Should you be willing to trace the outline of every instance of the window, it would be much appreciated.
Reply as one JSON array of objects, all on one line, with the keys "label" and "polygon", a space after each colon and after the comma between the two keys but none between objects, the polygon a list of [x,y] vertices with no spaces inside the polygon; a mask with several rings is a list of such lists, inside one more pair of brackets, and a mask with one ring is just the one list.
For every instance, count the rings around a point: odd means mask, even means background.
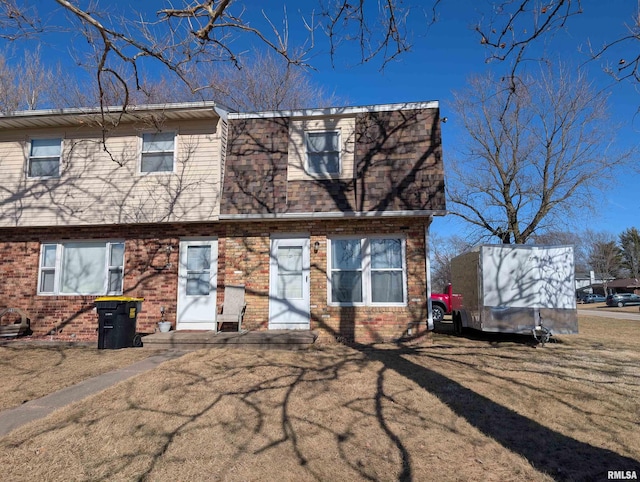
[{"label": "window", "polygon": [[405,248],[403,238],[371,237],[373,238],[354,238],[334,239],[330,240],[330,262],[329,298],[331,304],[356,305],[360,304],[369,305],[402,305],[406,303],[406,272],[404,252]]},{"label": "window", "polygon": [[318,174],[340,174],[340,136],[338,131],[323,131],[321,132],[306,132],[306,139],[307,167],[307,173]]},{"label": "window", "polygon": [[28,164],[28,177],[55,177],[59,176],[60,161],[62,140],[59,138],[54,138],[50,139],[31,139],[30,152]]},{"label": "window", "polygon": [[90,241],[86,242],[71,242],[43,244],[41,250],[38,294],[90,295],[111,294],[122,294],[123,286],[124,258],[124,243],[120,242]]},{"label": "window", "polygon": [[161,172],[173,172],[174,168],[174,156],[175,136],[175,132],[161,132],[157,133],[143,134],[142,139],[142,152],[140,169],[142,173]]},{"label": "window", "polygon": [[211,245],[194,245],[192,246],[187,246],[186,280],[186,294],[189,296],[209,296],[211,288]]}]

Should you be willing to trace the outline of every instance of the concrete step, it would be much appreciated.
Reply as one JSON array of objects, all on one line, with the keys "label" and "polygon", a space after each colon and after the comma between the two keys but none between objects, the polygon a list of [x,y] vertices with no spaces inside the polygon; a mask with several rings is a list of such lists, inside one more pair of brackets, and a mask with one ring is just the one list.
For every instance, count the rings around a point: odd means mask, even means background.
[{"label": "concrete step", "polygon": [[164,333],[159,332],[142,337],[143,348],[156,350],[161,349],[195,350],[205,348],[221,348],[230,347],[256,349],[273,349],[296,350],[307,349],[314,344],[318,336],[315,332],[308,330],[277,330],[261,331],[227,332],[181,330]]}]

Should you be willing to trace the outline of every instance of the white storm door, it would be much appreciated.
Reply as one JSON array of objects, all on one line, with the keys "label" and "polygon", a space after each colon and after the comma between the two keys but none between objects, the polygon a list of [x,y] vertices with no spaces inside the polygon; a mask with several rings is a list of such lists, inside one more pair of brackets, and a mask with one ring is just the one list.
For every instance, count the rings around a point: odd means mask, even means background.
[{"label": "white storm door", "polygon": [[271,238],[269,317],[269,329],[310,329],[310,259],[309,246],[310,242],[308,237],[293,237],[289,238]]},{"label": "white storm door", "polygon": [[218,255],[217,239],[213,238],[180,240],[178,283],[177,318],[177,329],[215,330],[216,310],[217,262]]}]

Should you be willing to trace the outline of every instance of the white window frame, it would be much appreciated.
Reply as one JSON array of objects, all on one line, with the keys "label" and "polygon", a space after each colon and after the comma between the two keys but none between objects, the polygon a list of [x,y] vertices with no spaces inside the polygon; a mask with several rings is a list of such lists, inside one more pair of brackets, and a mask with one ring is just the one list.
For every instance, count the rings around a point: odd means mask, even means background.
[{"label": "white window frame", "polygon": [[[385,234],[385,235],[357,236],[344,235],[328,237],[327,266],[327,295],[328,305],[333,306],[407,306],[408,293],[407,274],[406,241],[406,236],[395,234]],[[384,239],[400,240],[401,244],[402,276],[403,301],[399,302],[374,302],[372,299],[373,295],[372,290],[371,273],[375,271],[398,271],[401,269],[393,268],[382,270],[376,270],[371,267],[371,240],[386,240]],[[334,271],[341,271],[332,267],[332,262],[333,242],[344,240],[360,240],[362,258],[360,270],[362,273],[362,302],[343,302],[333,301],[332,296],[332,276]]]},{"label": "white window frame", "polygon": [[[339,176],[342,171],[342,141],[340,129],[330,129],[326,130],[308,130],[304,132],[305,169],[306,173],[313,176]],[[338,157],[338,170],[335,172],[315,172],[310,169],[311,165],[309,159],[309,151],[308,146],[309,136],[312,134],[337,134],[337,144],[338,148],[337,151],[322,151],[312,153],[314,154],[318,154],[326,152],[331,153],[336,152]]]},{"label": "white window frame", "polygon": [[[126,246],[124,240],[66,240],[58,242],[53,241],[41,243],[41,250],[39,259],[38,280],[37,294],[44,296],[81,296],[104,295],[120,295],[123,293],[124,276],[124,267],[126,263],[126,247],[123,253],[123,258],[121,266],[110,265],[111,252],[114,245],[121,245]],[[100,292],[62,292],[60,287],[63,273],[63,263],[65,246],[71,244],[81,244],[84,243],[105,243],[105,255],[103,267],[103,286]],[[56,247],[55,264],[53,267],[43,266],[45,254],[45,250],[47,246],[52,246]],[[111,272],[118,270],[121,274],[121,284],[118,290],[109,290],[110,276]],[[54,284],[53,291],[43,291],[43,272],[54,273]]]},{"label": "white window frame", "polygon": [[[138,170],[139,174],[144,175],[158,175],[174,173],[176,172],[178,137],[178,133],[175,131],[155,131],[153,132],[146,132],[140,133],[139,140]],[[173,147],[172,166],[171,170],[161,171],[143,171],[142,168],[144,154],[153,153],[165,153],[170,152],[161,150],[155,151],[145,151],[144,148],[145,144],[144,137],[150,135],[156,135],[158,134],[173,134]]]},{"label": "white window frame", "polygon": [[[62,161],[62,157],[64,145],[64,138],[60,137],[34,137],[29,140],[27,161],[26,170],[26,177],[30,179],[49,179],[61,177],[60,176]],[[48,176],[31,176],[31,163],[32,159],[49,159],[53,157],[49,156],[32,156],[33,145],[33,141],[37,141],[39,140],[59,140],[60,148],[60,152],[58,156],[58,168],[56,173]]]}]

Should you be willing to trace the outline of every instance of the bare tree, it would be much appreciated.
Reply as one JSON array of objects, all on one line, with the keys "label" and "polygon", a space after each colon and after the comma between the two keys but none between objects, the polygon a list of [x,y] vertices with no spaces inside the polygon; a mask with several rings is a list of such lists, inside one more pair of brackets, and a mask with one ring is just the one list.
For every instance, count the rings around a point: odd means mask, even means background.
[{"label": "bare tree", "polygon": [[590,240],[589,253],[589,261],[592,268],[603,281],[605,296],[608,292],[608,279],[615,278],[619,276],[622,265],[622,260],[621,251],[617,244],[614,236],[609,233],[603,232],[587,232]]},{"label": "bare tree", "polygon": [[559,0],[547,2],[542,2],[535,0],[505,0],[507,1],[491,2],[489,15],[479,18],[474,28],[480,36],[480,42],[489,49],[489,59],[503,61],[509,58],[513,59],[514,71],[520,60],[526,59],[526,52],[532,44],[566,27],[572,17],[583,13],[581,0]]},{"label": "bare tree", "polygon": [[24,58],[20,61],[9,63],[5,57],[0,56],[0,112],[7,112],[19,110],[33,110],[48,102],[48,90],[54,82],[53,71],[44,66],[40,58],[40,52],[37,50],[33,52],[25,51]]},{"label": "bare tree", "polygon": [[[589,4],[584,9],[582,0],[557,0],[546,2],[535,0],[507,0],[490,3],[490,15],[480,15],[475,27],[481,42],[488,50],[489,60],[503,61],[511,59],[512,75],[518,70],[522,62],[528,59],[542,59],[531,53],[531,47],[547,41],[550,37],[563,30],[571,31],[572,18],[582,15],[588,15],[591,10]],[[640,3],[627,2],[630,14],[625,22],[621,22],[619,31],[612,33],[611,37],[598,44],[594,44],[589,37],[584,38],[586,60],[600,61],[604,63],[604,70],[616,80],[629,80],[640,83]]]},{"label": "bare tree", "polygon": [[300,67],[289,64],[274,53],[268,52],[264,54],[258,54],[249,62],[239,69],[227,64],[209,74],[205,73],[200,75],[208,76],[209,86],[205,93],[233,110],[244,111],[277,110],[335,106],[342,102],[335,96],[326,94],[322,87],[314,85],[307,73]]},{"label": "bare tree", "polygon": [[451,281],[451,260],[455,257],[470,249],[472,246],[467,240],[455,235],[445,237],[441,237],[435,234],[430,234],[431,263],[431,279],[433,292],[443,292],[446,287]]},{"label": "bare tree", "polygon": [[496,237],[503,243],[525,243],[536,232],[565,221],[571,212],[587,210],[592,204],[592,193],[601,186],[614,165],[621,164],[626,157],[612,152],[613,126],[608,122],[606,96],[593,90],[585,78],[579,74],[573,77],[561,68],[557,74],[549,68],[541,68],[537,76],[529,75],[496,79],[489,75],[471,79],[469,88],[455,95],[454,107],[466,132],[462,140],[460,158],[449,168],[448,191],[453,213],[465,220],[487,237]]},{"label": "bare tree", "polygon": [[132,92],[141,89],[145,65],[159,64],[180,78],[194,93],[206,86],[198,85],[189,74],[194,65],[216,64],[225,60],[239,67],[242,63],[242,53],[247,44],[235,40],[253,41],[279,55],[289,64],[307,65],[309,52],[315,45],[317,31],[327,35],[331,56],[335,55],[341,42],[346,39],[359,41],[361,63],[380,58],[383,65],[411,47],[405,26],[409,8],[396,0],[350,2],[346,0],[326,2],[319,0],[316,10],[306,11],[300,20],[308,33],[307,38],[297,45],[290,44],[288,14],[285,7],[280,19],[272,19],[262,10],[262,19],[249,19],[243,2],[235,0],[176,1],[154,10],[141,6],[139,11],[133,11],[130,6],[124,9],[112,4],[105,7],[96,2],[65,0],[55,0],[60,10],[57,15],[50,15],[46,22],[41,18],[39,9],[22,0],[0,0],[0,38],[16,40],[53,31],[59,33],[80,33],[91,54],[78,52],[77,63],[94,66],[101,105],[107,105],[110,86],[118,85],[124,107],[131,102]]},{"label": "bare tree", "polygon": [[21,103],[19,90],[16,84],[17,80],[15,74],[15,70],[8,66],[4,57],[0,56],[0,112],[4,113],[18,110]]},{"label": "bare tree", "polygon": [[636,278],[640,278],[640,233],[637,228],[629,228],[622,232],[619,236],[621,250],[621,254],[624,268],[628,270],[630,277]]},{"label": "bare tree", "polygon": [[73,76],[68,75],[59,64],[52,67],[47,66],[41,57],[40,48],[33,51],[25,50],[23,59],[7,58],[0,54],[0,112],[6,113],[19,110],[31,110],[45,108],[59,108],[95,105],[97,101],[91,100],[92,85],[80,85]]},{"label": "bare tree", "polygon": [[[92,66],[100,94],[117,84],[122,105],[128,104],[133,92],[142,88],[145,66],[160,64],[179,78],[195,93],[201,88],[189,74],[193,65],[219,64],[223,60],[240,67],[247,47],[271,50],[290,64],[307,65],[313,53],[325,47],[333,61],[346,43],[357,46],[360,55],[350,63],[379,61],[381,68],[412,48],[412,38],[407,27],[407,18],[421,15],[425,32],[439,18],[440,6],[447,0],[431,0],[416,6],[397,0],[360,1],[338,0],[318,0],[298,6],[292,21],[284,5],[280,14],[248,11],[242,0],[180,0],[151,7],[141,2],[137,12],[129,5],[123,7],[115,3],[84,0],[54,0],[35,6],[26,0],[0,0],[0,37],[13,41],[54,31],[58,34],[81,35],[83,49],[76,54],[76,63]],[[529,57],[529,47],[543,41],[561,29],[569,28],[572,18],[583,13],[582,0],[556,0],[549,2],[534,0],[501,0],[478,5],[475,26],[481,44],[488,49],[488,59],[511,60],[512,75],[519,71],[521,62]],[[608,69],[618,77],[638,79],[639,55],[636,47],[640,31],[637,14],[628,19],[627,28],[603,45],[591,49],[592,58],[604,58],[618,53],[618,47],[624,46],[627,52],[623,58],[615,59],[616,68]],[[294,44],[289,29],[291,21],[306,32],[306,37]],[[45,8],[57,4],[57,13]],[[99,97],[102,106],[110,99]],[[87,56],[85,46],[89,47],[91,55]]]},{"label": "bare tree", "polygon": [[[232,110],[243,111],[278,110],[336,106],[342,103],[336,95],[327,95],[322,87],[314,84],[304,68],[288,63],[276,54],[268,52],[264,54],[258,53],[238,68],[230,64],[221,64],[192,70],[188,75],[203,87],[194,93],[175,77],[163,76],[160,80],[142,79],[139,90],[131,92],[130,104],[148,104],[212,99]],[[112,105],[121,105],[123,100],[116,85],[110,84],[104,95]],[[94,98],[93,106],[99,98],[98,94],[93,88]]]},{"label": "bare tree", "polygon": [[590,270],[588,249],[589,251],[588,236],[585,232],[567,231],[560,231],[552,230],[539,233],[535,233],[528,239],[535,244],[546,245],[571,245],[574,249],[575,272],[587,272]]}]

